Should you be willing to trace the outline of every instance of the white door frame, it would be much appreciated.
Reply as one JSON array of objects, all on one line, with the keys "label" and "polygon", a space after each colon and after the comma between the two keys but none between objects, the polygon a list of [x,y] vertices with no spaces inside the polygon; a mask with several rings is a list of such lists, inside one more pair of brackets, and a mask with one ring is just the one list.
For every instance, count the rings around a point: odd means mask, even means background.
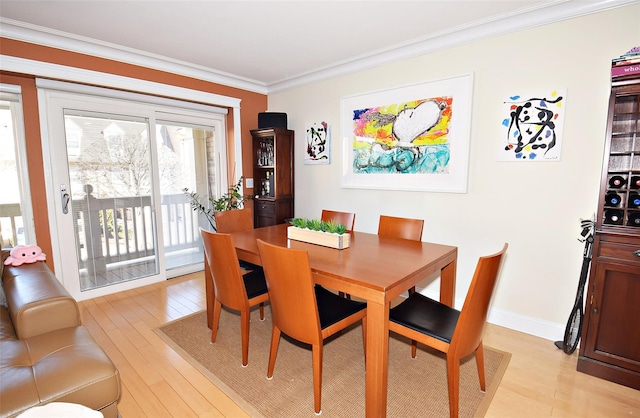
[{"label": "white door frame", "polygon": [[[52,149],[49,142],[51,132],[48,125],[48,118],[46,114],[47,96],[41,88],[49,88],[69,91],[69,87],[78,88],[86,92],[87,86],[79,86],[75,84],[38,79],[40,111],[41,133],[45,166],[45,175],[48,182],[47,187],[47,200],[49,204],[51,231],[52,238],[60,235],[60,231],[53,221],[52,214],[61,208],[59,189],[60,185],[53,184],[53,168],[57,161],[66,161],[66,150]],[[60,245],[54,245],[53,254],[54,263],[58,277],[77,300],[87,299],[156,282],[165,278],[160,275],[158,277],[142,279],[131,282],[125,282],[121,285],[97,289],[93,291],[79,292],[79,282],[75,280],[65,280],[69,273],[65,271],[60,254],[62,250]],[[228,99],[223,102],[233,101],[234,124],[235,166],[236,179],[240,177],[242,172],[242,159],[240,131],[239,99]],[[223,96],[177,88],[184,92],[190,91],[200,97],[204,94],[211,100],[216,100]],[[140,90],[140,80],[129,79],[134,80],[137,90]],[[151,84],[155,87],[164,85],[156,83],[142,82]],[[122,92],[124,96],[137,94]],[[151,101],[156,101],[156,97],[149,96]],[[199,105],[191,105],[195,108],[202,107]],[[101,77],[111,77],[102,73]],[[102,84],[109,84],[104,82],[104,78],[101,78]],[[119,79],[124,79],[118,76],[110,76]],[[220,112],[226,112],[226,109],[220,109]],[[87,89],[97,89],[92,86]],[[70,277],[77,275],[76,271]]]}]

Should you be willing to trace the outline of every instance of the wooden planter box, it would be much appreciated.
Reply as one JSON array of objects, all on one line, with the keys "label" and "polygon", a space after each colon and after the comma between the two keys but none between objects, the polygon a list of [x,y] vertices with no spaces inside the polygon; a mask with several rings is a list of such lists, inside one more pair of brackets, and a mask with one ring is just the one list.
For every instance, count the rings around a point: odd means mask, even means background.
[{"label": "wooden planter box", "polygon": [[340,249],[349,248],[350,238],[349,233],[340,234],[309,230],[310,229],[304,229],[292,226],[288,226],[287,235],[289,239],[300,241],[333,248]]}]

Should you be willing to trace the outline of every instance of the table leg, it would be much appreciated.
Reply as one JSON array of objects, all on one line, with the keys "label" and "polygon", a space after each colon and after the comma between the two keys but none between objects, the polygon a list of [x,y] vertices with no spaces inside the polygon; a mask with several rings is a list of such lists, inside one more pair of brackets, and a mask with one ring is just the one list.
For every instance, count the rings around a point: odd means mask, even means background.
[{"label": "table leg", "polygon": [[388,325],[389,313],[389,303],[381,304],[376,302],[368,301],[367,309],[366,350],[366,417],[385,417],[387,408],[388,355],[389,347],[389,329]]},{"label": "table leg", "polygon": [[450,307],[454,306],[455,293],[456,279],[456,270],[457,260],[454,260],[442,269],[441,268],[440,298],[440,302]]}]

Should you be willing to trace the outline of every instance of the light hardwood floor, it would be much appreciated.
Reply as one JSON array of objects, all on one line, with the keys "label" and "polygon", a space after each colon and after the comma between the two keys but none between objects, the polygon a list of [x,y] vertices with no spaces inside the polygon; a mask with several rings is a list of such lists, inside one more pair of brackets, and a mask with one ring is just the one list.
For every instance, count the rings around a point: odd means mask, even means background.
[{"label": "light hardwood floor", "polygon": [[[145,287],[81,302],[80,306],[83,322],[118,367],[122,378],[122,394],[119,409],[123,418],[140,417],[242,417],[249,416],[212,383],[165,344],[153,330],[158,326],[205,308],[204,274],[198,273]],[[504,377],[487,413],[486,417],[619,417],[640,416],[640,391],[602,380],[576,371],[577,352],[569,356],[556,348],[553,342],[493,325],[487,324],[484,341],[486,345],[512,353],[512,357]]]}]

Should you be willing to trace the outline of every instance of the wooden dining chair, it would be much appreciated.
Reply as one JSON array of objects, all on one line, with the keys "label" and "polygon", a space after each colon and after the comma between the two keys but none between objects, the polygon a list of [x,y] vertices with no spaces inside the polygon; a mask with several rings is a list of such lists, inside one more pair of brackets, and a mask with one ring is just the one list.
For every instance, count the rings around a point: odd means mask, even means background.
[{"label": "wooden dining chair", "polygon": [[214,212],[214,217],[216,225],[216,232],[229,233],[249,230],[254,228],[254,222],[253,215],[250,209],[243,209],[222,211],[218,211]]},{"label": "wooden dining chair", "polygon": [[463,306],[460,311],[418,293],[412,294],[403,302],[390,310],[389,330],[412,339],[411,357],[415,359],[417,350],[417,341],[446,354],[450,417],[458,417],[460,368],[461,359],[475,352],[481,391],[486,390],[482,338],[488,310],[501,264],[501,260],[509,245],[505,244],[501,251],[493,255],[481,257],[478,262],[467,294]]},{"label": "wooden dining chair", "polygon": [[[395,217],[380,214],[378,230],[378,236],[392,238],[398,238],[417,241],[421,241],[423,229],[424,220],[418,219]],[[408,290],[410,296],[415,292],[415,285]]]},{"label": "wooden dining chair", "polygon": [[341,224],[345,226],[347,231],[353,231],[355,220],[355,213],[326,210],[323,209],[321,215],[321,220],[327,222],[331,221]]},{"label": "wooden dining chair", "polygon": [[422,239],[422,235],[424,220],[418,219],[404,218],[380,215],[379,219],[378,234],[380,237],[396,238],[419,241]]},{"label": "wooden dining chair", "polygon": [[[229,233],[246,231],[254,228],[254,223],[253,214],[250,209],[243,208],[245,209],[238,209],[214,212],[214,217],[216,225],[216,231],[220,233]],[[261,269],[261,267],[243,260],[239,260],[240,267],[246,270],[256,270]]]},{"label": "wooden dining chair", "polygon": [[[327,222],[332,221],[341,224],[345,226],[347,231],[353,231],[355,220],[355,213],[337,211],[327,210],[323,209],[321,215],[321,220]],[[346,297],[350,299],[350,295],[343,292],[339,292],[340,297]]]},{"label": "wooden dining chair", "polygon": [[273,377],[275,362],[281,333],[312,346],[314,393],[314,409],[316,414],[321,414],[322,363],[323,355],[323,340],[357,322],[362,321],[364,339],[366,342],[366,303],[345,299],[319,286],[314,285],[307,252],[273,245],[259,239],[257,241],[269,291],[273,325],[267,375],[268,380]]},{"label": "wooden dining chair", "polygon": [[236,250],[231,235],[222,233],[212,233],[200,228],[206,258],[213,280],[214,294],[211,343],[215,342],[217,334],[222,305],[233,310],[240,311],[241,321],[242,363],[243,367],[247,367],[248,361],[250,311],[251,307],[259,305],[260,313],[260,319],[264,321],[264,304],[269,298],[268,290],[262,269],[253,270],[242,274],[238,261]]}]

